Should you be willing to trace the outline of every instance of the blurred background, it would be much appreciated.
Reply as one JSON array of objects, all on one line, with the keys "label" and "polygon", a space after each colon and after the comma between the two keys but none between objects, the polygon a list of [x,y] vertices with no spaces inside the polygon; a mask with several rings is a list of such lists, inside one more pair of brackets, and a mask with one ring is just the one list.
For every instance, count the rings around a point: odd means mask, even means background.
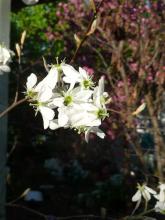
[{"label": "blurred background", "polygon": [[[74,60],[73,65],[76,68],[80,66],[86,69],[96,82],[103,75],[106,80],[105,88],[113,99],[109,106],[109,117],[103,122],[102,128],[107,135],[104,140],[92,135],[88,144],[84,141],[84,137],[71,130],[60,129],[55,131],[43,129],[42,120],[39,114],[35,117],[35,113],[28,103],[22,105],[10,112],[8,120],[8,150],[7,202],[18,206],[8,206],[7,218],[11,220],[44,219],[42,216],[20,207],[24,206],[36,210],[47,215],[47,219],[55,220],[57,216],[88,215],[93,214],[105,220],[107,216],[116,219],[131,213],[134,207],[130,200],[135,191],[137,182],[149,181],[154,186],[159,180],[160,175],[164,175],[165,159],[164,143],[165,111],[164,97],[165,75],[165,34],[164,30],[165,12],[165,5],[163,0],[104,0],[98,10],[96,30],[86,40]],[[27,33],[21,58],[21,62],[19,66],[16,52],[11,65],[12,71],[9,75],[9,104],[13,99],[19,78],[19,93],[22,98],[27,78],[31,73],[36,73],[41,80],[46,74],[43,62],[43,56],[48,64],[56,63],[56,57],[69,63],[75,53],[77,41],[82,39],[93,16],[93,10],[89,0],[49,1],[40,0],[38,4],[32,5],[26,5],[20,1],[12,1],[11,24],[11,41],[10,48],[15,51],[15,44],[20,41],[21,34],[25,29]],[[146,102],[146,107],[143,112],[138,111],[137,107]],[[26,195],[19,197],[28,188],[32,189]],[[101,0],[94,0],[95,6],[98,6]],[[158,169],[158,160],[161,161],[161,170]]]}]

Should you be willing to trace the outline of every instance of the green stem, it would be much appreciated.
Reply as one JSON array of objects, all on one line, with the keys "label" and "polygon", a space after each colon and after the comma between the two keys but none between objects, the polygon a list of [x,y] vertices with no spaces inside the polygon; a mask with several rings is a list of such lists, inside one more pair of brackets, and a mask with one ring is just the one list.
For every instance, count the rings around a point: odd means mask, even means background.
[{"label": "green stem", "polygon": [[145,199],[145,203],[144,212],[146,212],[147,211],[148,203],[147,199],[146,201]]},{"label": "green stem", "polygon": [[153,212],[155,209],[153,208],[154,209],[150,209],[139,214],[140,215],[131,216],[127,216],[123,219],[126,220],[139,220],[137,219],[141,220],[139,219],[144,219],[144,216],[149,213]]}]

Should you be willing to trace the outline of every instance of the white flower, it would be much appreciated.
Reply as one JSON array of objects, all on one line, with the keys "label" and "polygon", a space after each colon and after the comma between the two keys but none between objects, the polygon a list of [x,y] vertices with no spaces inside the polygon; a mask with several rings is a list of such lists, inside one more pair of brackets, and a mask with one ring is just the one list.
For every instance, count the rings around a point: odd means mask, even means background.
[{"label": "white flower", "polygon": [[[26,84],[27,90],[26,94],[28,99],[29,97],[30,101],[32,101],[31,105],[35,108],[36,108],[36,112],[40,112],[42,116],[43,120],[44,128],[45,129],[49,127],[49,122],[54,119],[55,114],[53,110],[49,107],[49,103],[51,98],[53,94],[52,89],[55,85],[56,83],[56,79],[55,79],[52,84],[52,77],[54,80],[54,72],[50,71],[46,77],[37,85],[36,86],[37,80],[37,78],[35,74],[33,73],[27,78],[27,82]],[[50,81],[50,85],[49,83]]]},{"label": "white flower", "polygon": [[73,89],[76,83],[80,83],[80,85],[81,85],[83,89],[89,89],[93,87],[94,85],[94,83],[92,81],[92,77],[90,76],[89,75],[83,68],[79,67],[79,72],[72,67],[71,65],[61,63],[63,64],[60,65],[62,70],[64,74],[63,80],[65,83],[69,83],[70,85],[70,90]]},{"label": "white flower", "polygon": [[99,81],[99,85],[94,89],[94,93],[93,97],[94,96],[93,98],[96,105],[97,106],[100,108],[104,108],[105,110],[106,106],[105,105],[109,103],[112,100],[109,97],[108,93],[106,92],[104,92],[104,77],[100,77],[102,78]]},{"label": "white flower", "polygon": [[86,70],[80,67],[79,66],[80,80],[80,85],[81,85],[83,89],[88,89],[93,88],[94,84],[92,80],[92,77],[90,76],[89,75],[86,71]]},{"label": "white flower", "polygon": [[165,183],[160,183],[158,187],[160,190],[159,194],[154,197],[160,201],[158,202],[165,202]]},{"label": "white flower", "polygon": [[27,5],[31,5],[35,4],[39,2],[39,0],[21,0]]},{"label": "white flower", "polygon": [[[106,107],[106,101],[104,95],[104,88],[103,83],[104,85],[104,80],[102,77],[99,81],[99,85],[94,89],[93,95],[93,99],[91,103],[87,103],[83,104],[84,109],[86,109],[87,113],[84,117],[85,120],[85,117],[87,122],[86,126],[93,127],[93,126],[97,126],[101,125],[102,120],[104,120],[108,115]],[[106,97],[107,99],[107,96]]]},{"label": "white flower", "polygon": [[80,86],[72,90],[68,90],[67,92],[64,92],[61,94],[56,93],[56,97],[53,100],[53,102],[54,106],[58,107],[58,122],[59,126],[63,126],[67,125],[68,121],[74,128],[74,126],[72,122],[71,116],[79,114],[78,113],[80,108],[81,113],[82,113],[80,117],[83,118],[84,116],[85,110],[82,107],[82,103],[88,102],[88,101],[91,96],[93,92],[92,90],[81,90]]},{"label": "white flower", "polygon": [[[88,141],[90,133],[94,133],[98,136],[102,138],[106,137],[105,136],[104,132],[99,129],[98,126],[100,126],[103,119],[107,116],[108,116],[107,110],[105,105],[106,103],[104,89],[103,83],[104,85],[104,80],[102,77],[99,81],[99,86],[95,88],[93,95],[93,100],[89,99],[91,94],[88,92],[92,90],[83,90],[79,89],[81,96],[78,95],[76,102],[72,102],[75,104],[71,108],[67,108],[63,109],[60,113],[60,118],[62,118],[65,123],[71,122],[70,123],[71,127],[75,128],[79,131],[84,130],[85,132],[85,137],[86,141]],[[83,93],[85,93],[89,94],[87,99]],[[107,95],[106,93],[106,97],[107,99]],[[75,99],[74,97],[73,100]]]},{"label": "white flower", "polygon": [[33,73],[32,72],[28,78],[27,79],[26,86],[26,90],[25,94],[26,92],[26,96],[29,100],[33,101],[31,100],[35,101],[37,97],[38,93],[39,92],[35,90],[37,82],[37,76]]},{"label": "white flower", "polygon": [[6,64],[10,59],[11,58],[10,51],[11,50],[9,50],[5,47],[1,45],[0,46],[0,63]]},{"label": "white flower", "polygon": [[155,198],[159,201],[156,202],[155,209],[156,212],[165,212],[165,183],[160,183],[158,187],[160,190],[159,194],[155,195]]},{"label": "white flower", "polygon": [[62,70],[64,74],[63,81],[66,83],[70,84],[70,86],[69,90],[73,89],[76,83],[79,82],[80,82],[80,75],[78,71],[77,71],[70,65],[62,63],[61,66],[60,64]]},{"label": "white flower", "polygon": [[52,90],[54,89],[57,83],[58,79],[58,72],[57,68],[53,66],[50,70],[46,77],[40,82],[36,86],[37,82],[37,77],[33,72],[27,79],[26,87],[27,89],[27,93],[26,93],[29,98],[33,98],[34,99],[36,95],[41,89],[44,86],[48,87]]},{"label": "white flower", "polygon": [[155,191],[144,184],[142,185],[138,184],[137,187],[138,189],[134,196],[132,197],[132,201],[135,202],[141,201],[142,197],[148,202],[151,198],[151,194],[156,195],[156,191]]},{"label": "white flower", "polygon": [[0,46],[0,70],[2,70],[4,72],[10,72],[10,67],[7,65],[11,58],[11,54],[10,50],[9,50],[5,47],[1,45]]},{"label": "white flower", "polygon": [[155,211],[158,212],[165,214],[165,202],[163,202],[157,201],[155,207]]},{"label": "white flower", "polygon": [[144,198],[144,199],[146,203],[146,205],[151,198],[151,195],[156,195],[156,191],[155,191],[149,187],[144,184],[143,185],[137,184],[137,189],[138,189],[137,191],[132,198],[133,203],[134,202],[138,202],[137,203],[134,210],[133,210],[132,214],[137,210],[141,202],[142,198]]}]

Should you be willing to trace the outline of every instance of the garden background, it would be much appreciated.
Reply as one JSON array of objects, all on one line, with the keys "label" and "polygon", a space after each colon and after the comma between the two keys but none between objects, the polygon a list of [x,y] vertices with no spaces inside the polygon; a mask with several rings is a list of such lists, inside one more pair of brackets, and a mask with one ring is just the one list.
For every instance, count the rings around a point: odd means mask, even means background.
[{"label": "garden background", "polygon": [[[55,217],[92,215],[99,216],[103,219],[110,218],[118,219],[131,213],[134,207],[131,201],[132,196],[135,191],[137,182],[150,182],[153,186],[160,180],[164,179],[165,165],[164,136],[165,114],[164,96],[165,74],[165,63],[164,59],[165,41],[164,23],[165,19],[165,5],[163,0],[129,0],[116,0],[94,1],[95,6],[87,0],[53,1],[42,1],[33,6],[19,5],[15,6],[13,1],[11,17],[11,49],[15,51],[15,44],[20,41],[21,33],[26,30],[26,37],[22,53],[20,66],[16,51],[11,64],[9,91],[9,103],[11,103],[17,87],[21,98],[23,97],[27,76],[34,71],[42,79],[45,75],[44,58],[48,64],[56,63],[56,56],[67,63],[71,62],[75,69],[79,66],[83,67],[94,77],[95,82],[103,75],[107,81],[105,87],[112,99],[109,105],[109,117],[103,122],[102,128],[106,134],[104,141],[91,134],[89,143],[85,142],[83,134],[79,135],[73,130],[60,129],[55,131],[42,129],[42,119],[38,114],[36,118],[34,112],[27,104],[21,105],[10,112],[8,120],[8,150],[7,201],[9,205],[7,209],[7,218],[12,220],[41,219],[45,217],[20,207],[26,207],[36,210],[52,219],[56,219]],[[25,196],[20,196],[28,188],[42,193],[43,201],[25,201]],[[142,112],[137,108],[145,102],[146,108]],[[94,27],[89,26],[93,20],[96,22]],[[95,10],[99,5],[97,15]],[[78,53],[74,53],[78,47]],[[79,47],[83,39],[83,44]]]}]

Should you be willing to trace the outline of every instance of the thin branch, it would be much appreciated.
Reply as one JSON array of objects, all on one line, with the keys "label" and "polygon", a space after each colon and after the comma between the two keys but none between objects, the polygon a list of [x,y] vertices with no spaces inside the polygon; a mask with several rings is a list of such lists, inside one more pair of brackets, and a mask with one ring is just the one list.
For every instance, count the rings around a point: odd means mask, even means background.
[{"label": "thin branch", "polygon": [[[64,220],[77,218],[81,218],[85,219],[92,218],[93,219],[94,218],[103,219],[102,217],[103,216],[89,215],[76,215],[78,216],[73,216],[59,217],[55,218],[58,220]],[[103,218],[109,220],[116,220],[114,218],[106,217],[107,218]]]},{"label": "thin branch", "polygon": [[118,114],[123,115],[123,113],[114,109],[108,108],[107,110]]},{"label": "thin branch", "polygon": [[27,102],[27,98],[23,98],[23,99],[18,100],[20,101],[15,102],[15,99],[14,101],[9,107],[0,113],[0,118],[2,118],[4,116],[13,109],[19,105],[25,102],[26,100]]},{"label": "thin branch", "polygon": [[18,137],[16,136],[14,140],[14,143],[11,149],[7,154],[7,158],[8,160],[14,151],[17,145],[18,141]]},{"label": "thin branch", "polygon": [[97,8],[96,7],[96,12],[94,13],[92,18],[83,37],[76,49],[76,50],[70,62],[71,63],[73,63],[76,58],[78,53],[82,46],[89,36],[88,34],[91,29],[93,22],[97,17],[97,15],[99,11],[100,8],[105,0],[102,0],[99,4]]},{"label": "thin branch", "polygon": [[8,204],[7,202],[6,206],[11,207],[21,208],[36,215],[43,217],[45,220],[47,220],[47,215],[44,214],[40,212],[33,209],[29,208],[28,207],[16,204]]},{"label": "thin branch", "polygon": [[[39,216],[42,217],[47,220],[48,219],[48,215],[45,214],[30,208],[28,208],[28,207],[16,204],[8,204],[7,202],[6,206],[8,207],[12,207],[21,208],[31,213]],[[102,216],[98,216],[94,215],[90,214],[92,215],[77,215],[62,217],[57,217],[54,219],[61,220],[73,219],[82,218],[82,219],[95,218],[102,219]],[[110,217],[106,217],[107,220],[115,220],[115,219]]]}]

